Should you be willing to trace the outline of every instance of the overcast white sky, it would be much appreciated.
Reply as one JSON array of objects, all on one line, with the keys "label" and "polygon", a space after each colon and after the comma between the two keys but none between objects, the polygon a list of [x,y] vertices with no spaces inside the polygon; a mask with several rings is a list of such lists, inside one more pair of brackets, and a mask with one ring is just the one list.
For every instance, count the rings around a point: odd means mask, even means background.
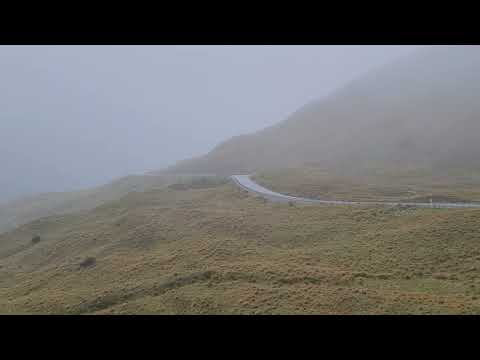
[{"label": "overcast white sky", "polygon": [[124,175],[159,169],[182,159],[207,152],[218,143],[234,135],[251,132],[280,121],[308,101],[323,97],[365,71],[412,51],[415,46],[357,46],[0,46],[0,201],[32,193],[69,190],[98,185]]}]

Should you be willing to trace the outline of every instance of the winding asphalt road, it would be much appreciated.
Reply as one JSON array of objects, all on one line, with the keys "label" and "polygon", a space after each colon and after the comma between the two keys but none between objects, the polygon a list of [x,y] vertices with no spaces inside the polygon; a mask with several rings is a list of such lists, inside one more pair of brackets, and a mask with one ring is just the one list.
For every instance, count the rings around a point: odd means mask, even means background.
[{"label": "winding asphalt road", "polygon": [[401,202],[370,202],[364,201],[360,202],[336,200],[324,200],[290,196],[275,192],[261,186],[253,181],[249,175],[233,175],[230,178],[237,186],[249,192],[260,196],[273,202],[287,203],[291,202],[295,203],[310,204],[350,205],[374,205],[397,206],[408,206],[434,208],[480,208],[480,203],[439,203]]}]

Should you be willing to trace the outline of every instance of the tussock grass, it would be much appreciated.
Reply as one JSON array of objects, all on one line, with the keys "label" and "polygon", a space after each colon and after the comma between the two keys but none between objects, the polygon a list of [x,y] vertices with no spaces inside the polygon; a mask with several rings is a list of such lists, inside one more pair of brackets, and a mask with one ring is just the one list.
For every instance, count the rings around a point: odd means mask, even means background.
[{"label": "tussock grass", "polygon": [[454,171],[420,169],[402,170],[381,170],[371,169],[344,171],[328,170],[312,167],[300,167],[281,170],[260,172],[253,178],[260,184],[275,191],[290,195],[334,200],[373,201],[390,201],[427,202],[431,199],[435,202],[457,202],[480,201],[480,170],[476,171],[458,169]]},{"label": "tussock grass", "polygon": [[[417,314],[480,313],[480,247],[478,242],[479,210],[393,209],[376,207],[308,206],[269,203],[249,195],[229,184],[209,188],[175,190],[167,188],[131,194],[87,212],[41,219],[0,236],[0,313],[142,314],[147,313],[174,314]],[[79,263],[90,257],[96,260],[94,265],[79,270]],[[37,233],[43,240],[31,247],[31,239]]]}]

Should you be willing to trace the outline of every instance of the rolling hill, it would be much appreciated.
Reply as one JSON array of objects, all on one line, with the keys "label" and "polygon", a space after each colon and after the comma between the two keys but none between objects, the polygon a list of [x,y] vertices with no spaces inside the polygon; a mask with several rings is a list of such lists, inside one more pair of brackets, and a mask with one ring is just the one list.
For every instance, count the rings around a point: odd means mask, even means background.
[{"label": "rolling hill", "polygon": [[190,176],[181,176],[161,174],[161,175],[146,174],[144,175],[132,175],[124,177],[107,184],[94,188],[68,192],[47,193],[23,198],[15,201],[4,204],[0,204],[0,233],[11,230],[20,225],[45,217],[56,215],[69,214],[94,209],[94,208],[110,201],[116,200],[132,192],[140,192],[164,187],[173,183],[185,181],[191,178]]},{"label": "rolling hill", "polygon": [[476,169],[480,168],[480,143],[477,138],[480,131],[480,103],[477,98],[480,93],[480,46],[433,46],[423,48],[381,68],[373,70],[327,97],[307,104],[293,113],[283,122],[253,134],[237,136],[219,145],[204,156],[183,161],[167,170],[171,172],[197,172],[223,174],[248,173],[260,170],[307,166],[341,169],[360,168],[443,168],[452,166]]},{"label": "rolling hill", "polygon": [[480,310],[480,252],[478,245],[479,210],[465,209],[456,210],[334,206],[289,206],[264,202],[229,184],[198,188],[165,188],[142,192],[134,192],[86,212],[43,218],[0,235],[0,314],[478,314]]}]

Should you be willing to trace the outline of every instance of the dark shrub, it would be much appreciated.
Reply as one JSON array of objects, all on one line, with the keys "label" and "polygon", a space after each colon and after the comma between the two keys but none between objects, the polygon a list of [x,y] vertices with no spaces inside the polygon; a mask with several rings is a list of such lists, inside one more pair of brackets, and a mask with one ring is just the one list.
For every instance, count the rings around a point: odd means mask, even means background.
[{"label": "dark shrub", "polygon": [[181,183],[174,183],[176,184],[172,184],[167,187],[173,190],[187,190],[188,188],[189,187],[185,184]]},{"label": "dark shrub", "polygon": [[36,244],[40,242],[41,240],[40,236],[37,235],[33,237],[31,241],[33,244]]},{"label": "dark shrub", "polygon": [[208,177],[203,176],[199,177],[194,177],[169,185],[169,188],[175,190],[182,190],[197,189],[210,188],[222,185],[228,183],[228,178],[224,177],[214,176]]},{"label": "dark shrub", "polygon": [[85,268],[93,266],[96,264],[96,259],[93,257],[88,257],[80,263],[80,268]]}]

